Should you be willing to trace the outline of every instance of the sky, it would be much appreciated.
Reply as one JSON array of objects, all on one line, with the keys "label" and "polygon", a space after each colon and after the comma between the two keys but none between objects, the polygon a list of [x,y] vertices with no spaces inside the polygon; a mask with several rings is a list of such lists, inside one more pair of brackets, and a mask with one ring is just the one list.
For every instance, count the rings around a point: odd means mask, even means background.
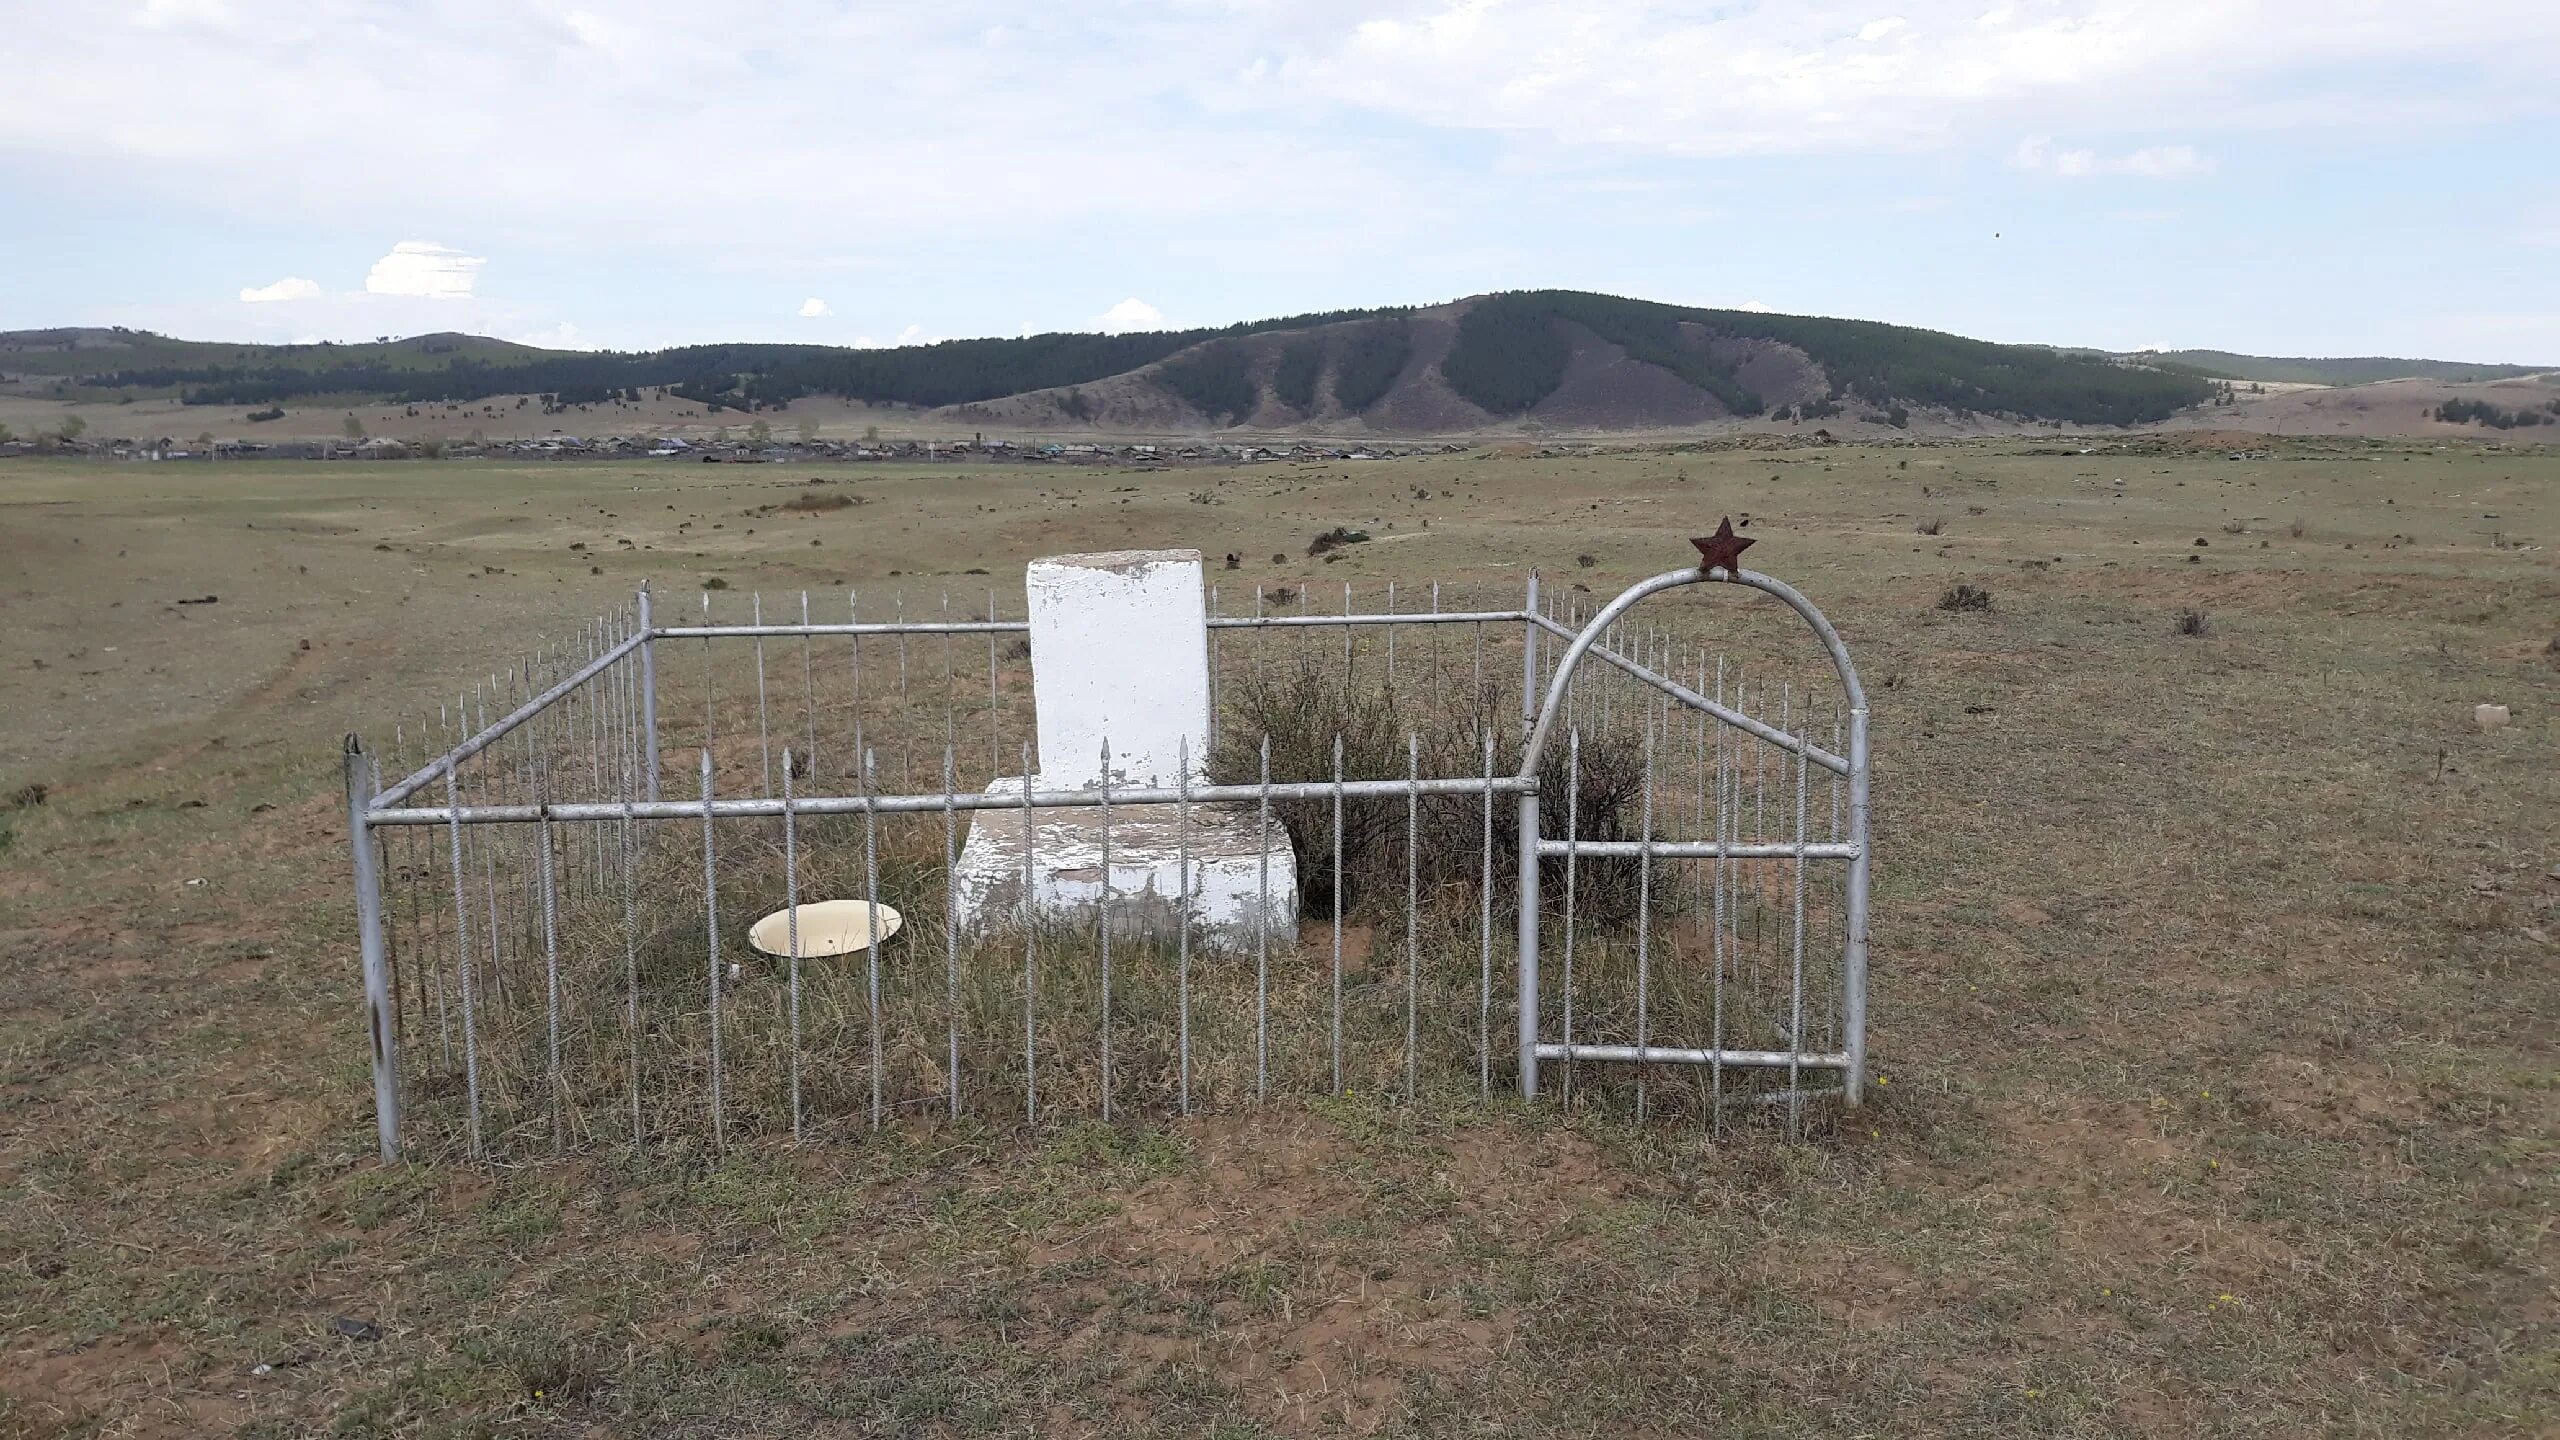
[{"label": "sky", "polygon": [[723,0],[281,0],[0,0],[0,328],[120,324],[196,338],[297,342],[455,329],[562,347],[636,349],[735,339],[874,345],[1055,330],[1166,328],[1546,286],[1914,324],[2004,341],[2321,355],[2391,355],[2560,364],[2560,4],[2550,0],[1747,0],[1699,3],[1526,0]]}]

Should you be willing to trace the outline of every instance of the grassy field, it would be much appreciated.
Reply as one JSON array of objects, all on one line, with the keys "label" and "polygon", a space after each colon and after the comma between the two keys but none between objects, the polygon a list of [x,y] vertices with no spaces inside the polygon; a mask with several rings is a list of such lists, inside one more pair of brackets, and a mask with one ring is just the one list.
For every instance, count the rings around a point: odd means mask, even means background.
[{"label": "grassy field", "polygon": [[[831,471],[863,504],[786,518],[803,467],[0,465],[0,979],[0,1434],[1646,1434],[2547,1434],[2560,1399],[2560,1309],[2552,1300],[2560,1032],[2560,451],[2290,443],[2246,461],[2157,442],[2083,455],[2016,442],[1864,449],[1642,450],[1557,460],[1519,449],[1373,464],[1178,471],[874,469]],[[1753,520],[1751,562],[1821,602],[1856,653],[1876,710],[1875,1102],[1801,1142],[1492,1102],[1301,1101],[1189,1121],[895,1127],[876,1138],[477,1167],[375,1165],[336,758],[339,735],[384,726],[654,581],[780,591],[889,578],[980,589],[1038,554],[1145,544],[1241,553],[1247,582],[1515,582],[1528,567],[1600,595],[1690,557],[1685,540],[1727,513]],[[1380,536],[1334,565],[1300,559],[1311,535],[1347,523]],[[1937,609],[1954,583],[1991,591],[1988,611]],[[2480,701],[2513,706],[2513,727],[2477,732]]]}]

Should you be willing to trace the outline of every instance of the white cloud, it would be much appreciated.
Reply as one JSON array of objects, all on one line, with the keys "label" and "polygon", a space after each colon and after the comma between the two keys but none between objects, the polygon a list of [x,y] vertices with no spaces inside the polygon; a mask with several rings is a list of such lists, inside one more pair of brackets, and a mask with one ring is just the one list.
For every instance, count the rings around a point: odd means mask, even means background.
[{"label": "white cloud", "polygon": [[921,325],[909,324],[897,335],[886,342],[867,335],[859,336],[852,342],[854,347],[862,349],[885,348],[934,343],[941,337],[929,336]]},{"label": "white cloud", "polygon": [[2186,145],[2142,148],[2123,156],[2118,163],[2124,173],[2159,178],[2191,174],[2210,173],[2215,167],[2211,158]]},{"label": "white cloud", "polygon": [[[1700,156],[1937,149],[2000,131],[2122,132],[2172,113],[2193,130],[2311,124],[2383,132],[2416,116],[2476,125],[2550,114],[2549,68],[2560,61],[2560,9],[2542,0],[2469,0],[2413,25],[2399,0],[2039,0],[1983,11],[1980,0],[1912,0],[1887,18],[1841,0],[1703,7],[1648,2],[1595,6],[1583,0],[1409,0],[1245,77],[1271,105],[1302,103],[1306,94],[1435,125],[1582,144]],[[2432,64],[2464,78],[2377,86],[2370,67]]]},{"label": "white cloud", "polygon": [[485,258],[467,255],[432,242],[403,240],[395,244],[391,252],[375,262],[366,277],[365,289],[370,294],[451,300],[470,298]]},{"label": "white cloud", "polygon": [[2060,149],[2046,136],[2023,139],[2011,153],[2008,164],[2014,169],[2066,178],[2079,178],[2102,174],[2124,174],[2150,178],[2170,178],[2211,172],[2215,168],[2211,158],[2186,145],[2149,147],[2110,157],[2091,149]]},{"label": "white cloud", "polygon": [[[1230,274],[1239,308],[1412,298],[1543,279],[1541,261],[1572,259],[1545,213],[1521,222],[1502,164],[1532,156],[1550,183],[1617,175],[1717,199],[1679,159],[1744,155],[1940,155],[1995,165],[2026,135],[2096,175],[2198,174],[2212,154],[2285,160],[2287,132],[2344,155],[2360,144],[2541,134],[2560,111],[2560,5],[2548,0],[2465,0],[2412,17],[2405,0],[1851,0],[1134,0],[1099,8],[1000,0],[931,7],[819,0],[561,0],[547,7],[516,0],[107,0],[13,7],[0,133],[25,203],[47,208],[78,183],[150,213],[176,237],[256,224],[313,227],[370,215],[392,235],[439,235],[628,283],[619,314],[580,306],[585,321],[620,345],[732,334],[742,322],[652,300],[649,280],[700,273],[799,276],[858,242],[866,268],[916,277],[915,310],[978,327],[1027,311],[1046,329],[1092,313],[1048,310],[1058,293],[1137,283],[1130,259]],[[280,321],[294,306],[237,306],[220,271],[190,282],[224,309]],[[1970,165],[1900,168],[1904,186],[1964,189]],[[1805,171],[1805,193],[1872,193],[1871,172],[1836,177]],[[701,205],[686,190],[707,174],[729,195],[788,199]],[[450,271],[420,295],[477,294],[469,273]],[[2554,223],[2504,217],[2495,236],[2555,234]],[[1502,236],[1453,267],[1454,234]],[[897,58],[842,84],[844,57]],[[762,322],[787,334],[791,302],[765,300]]]},{"label": "white cloud", "polygon": [[1134,296],[1118,302],[1092,320],[1094,326],[1105,333],[1113,334],[1166,328],[1163,314],[1154,306]]},{"label": "white cloud", "polygon": [[797,311],[798,316],[802,318],[827,318],[833,314],[831,307],[823,298],[811,297],[802,302]]},{"label": "white cloud", "polygon": [[583,45],[617,59],[626,57],[628,50],[626,35],[618,26],[588,11],[574,9],[562,17],[562,22]]},{"label": "white cloud", "polygon": [[144,4],[130,16],[131,23],[141,28],[154,29],[191,24],[214,28],[226,28],[236,23],[236,18],[224,0],[145,0]]},{"label": "white cloud", "polygon": [[286,277],[266,286],[241,289],[238,299],[247,303],[265,303],[304,300],[318,297],[324,292],[315,281],[299,277]]},{"label": "white cloud", "polygon": [[517,334],[510,337],[517,343],[546,349],[569,350],[584,350],[597,348],[582,339],[577,326],[571,322],[563,321],[547,329]]}]

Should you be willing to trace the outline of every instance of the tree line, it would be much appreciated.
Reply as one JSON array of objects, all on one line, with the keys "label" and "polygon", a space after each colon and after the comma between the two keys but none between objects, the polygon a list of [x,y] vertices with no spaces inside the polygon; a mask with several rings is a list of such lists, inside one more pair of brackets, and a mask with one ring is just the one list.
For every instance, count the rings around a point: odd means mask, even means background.
[{"label": "tree line", "polygon": [[110,388],[177,389],[190,405],[265,405],[322,394],[375,396],[392,403],[469,402],[506,394],[540,393],[563,405],[596,403],[649,387],[707,406],[751,411],[780,406],[807,395],[826,394],[869,403],[929,407],[982,401],[1022,392],[1089,383],[1152,364],[1203,342],[1406,312],[1367,310],[1298,315],[1216,328],[1119,334],[1057,333],[1002,339],[969,339],[882,350],[790,344],[736,344],[680,347],[656,352],[549,354],[520,361],[457,358],[434,367],[397,368],[370,360],[319,364],[276,361],[130,368],[92,377],[87,383]]}]

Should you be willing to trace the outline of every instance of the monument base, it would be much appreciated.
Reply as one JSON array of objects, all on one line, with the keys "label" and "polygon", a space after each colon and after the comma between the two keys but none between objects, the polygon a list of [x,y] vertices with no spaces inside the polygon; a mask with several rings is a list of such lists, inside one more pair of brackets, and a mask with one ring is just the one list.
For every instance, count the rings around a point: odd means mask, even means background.
[{"label": "monument base", "polygon": [[[1278,816],[1270,817],[1266,848],[1257,806],[1194,803],[1186,832],[1178,805],[1113,806],[1109,851],[1109,917],[1114,935],[1174,939],[1187,894],[1193,944],[1236,949],[1253,948],[1264,923],[1274,946],[1295,942],[1298,889],[1293,850]],[[1032,834],[1025,836],[1025,810],[1014,807],[975,811],[953,878],[959,928],[965,937],[1020,923],[1028,850],[1032,913],[1042,923],[1093,924],[1105,893],[1102,814],[1099,809],[1040,809],[1029,812]],[[1021,777],[1001,777],[988,787],[987,795],[1021,797]]]}]

